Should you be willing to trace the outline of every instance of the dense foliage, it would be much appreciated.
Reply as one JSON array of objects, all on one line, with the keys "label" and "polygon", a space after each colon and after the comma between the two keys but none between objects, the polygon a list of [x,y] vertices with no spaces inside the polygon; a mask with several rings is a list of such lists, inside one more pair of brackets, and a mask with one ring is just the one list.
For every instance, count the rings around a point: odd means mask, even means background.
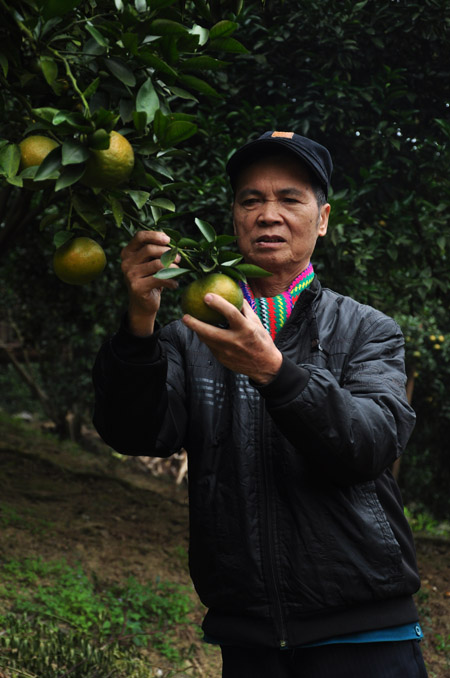
[{"label": "dense foliage", "polygon": [[[0,251],[8,284],[1,301],[2,315],[6,321],[6,343],[26,347],[20,358],[8,350],[8,357],[39,399],[45,413],[64,435],[68,413],[80,420],[79,414],[88,420],[91,401],[90,368],[100,341],[110,332],[124,306],[118,273],[119,251],[137,229],[160,227],[176,210],[172,199],[181,186],[175,176],[177,163],[188,153],[179,146],[200,130],[195,115],[201,99],[221,96],[207,80],[226,65],[223,56],[247,51],[232,35],[237,27],[233,13],[234,3],[162,1],[148,3],[144,0],[65,0],[49,3],[42,0],[2,1],[0,5],[0,119]],[[79,289],[61,284],[52,271],[53,250],[74,236],[88,234],[104,244],[110,261],[105,274],[97,284]],[[88,167],[93,154],[107,150],[113,129],[130,142],[134,153],[134,169],[128,182],[112,187],[96,187]],[[39,166],[22,167],[20,141],[38,133],[58,143]],[[185,100],[192,104],[189,113],[180,109]],[[165,320],[174,315],[168,309]]]}]

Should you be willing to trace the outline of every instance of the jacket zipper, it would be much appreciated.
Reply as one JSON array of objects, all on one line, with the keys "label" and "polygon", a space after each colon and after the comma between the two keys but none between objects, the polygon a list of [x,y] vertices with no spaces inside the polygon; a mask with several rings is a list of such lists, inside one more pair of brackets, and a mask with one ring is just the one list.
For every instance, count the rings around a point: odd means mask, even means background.
[{"label": "jacket zipper", "polygon": [[277,576],[273,541],[272,536],[274,527],[269,496],[270,474],[269,463],[266,455],[267,423],[264,402],[261,402],[261,429],[262,437],[261,441],[263,469],[264,497],[264,547],[269,565],[269,570],[268,585],[270,598],[274,601],[274,605],[275,625],[278,636],[278,643],[281,650],[287,647],[287,636]]}]

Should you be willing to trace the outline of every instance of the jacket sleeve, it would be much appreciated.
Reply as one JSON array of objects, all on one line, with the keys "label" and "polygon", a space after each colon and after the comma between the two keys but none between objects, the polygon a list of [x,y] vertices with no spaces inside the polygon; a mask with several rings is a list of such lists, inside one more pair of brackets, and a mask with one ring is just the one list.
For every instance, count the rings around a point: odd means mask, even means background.
[{"label": "jacket sleeve", "polygon": [[175,347],[169,342],[164,341],[161,330],[148,338],[138,338],[130,334],[123,323],[118,333],[102,346],[97,356],[93,370],[95,401],[93,423],[104,441],[121,454],[167,457],[182,448],[186,419],[186,410],[184,404],[184,376],[181,359]]},{"label": "jacket sleeve", "polygon": [[400,327],[391,319],[379,313],[376,320],[361,331],[348,356],[348,360],[339,384],[329,369],[307,364],[296,364],[285,356],[280,372],[270,384],[258,389],[265,400],[267,409],[281,432],[314,466],[331,475],[337,482],[352,483],[375,479],[402,454],[414,426],[415,414],[405,398],[404,343]]}]

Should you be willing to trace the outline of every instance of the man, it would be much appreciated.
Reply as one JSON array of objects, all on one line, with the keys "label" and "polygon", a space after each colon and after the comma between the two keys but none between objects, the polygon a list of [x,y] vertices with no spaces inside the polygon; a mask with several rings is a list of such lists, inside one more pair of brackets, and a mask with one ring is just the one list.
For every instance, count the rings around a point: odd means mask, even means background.
[{"label": "man", "polygon": [[208,609],[203,625],[206,640],[221,644],[225,678],[417,678],[427,676],[418,644],[421,633],[412,596],[419,586],[413,543],[390,466],[403,450],[414,424],[414,415],[406,400],[402,334],[394,321],[380,312],[321,287],[310,262],[317,238],[326,235],[330,206],[326,200],[333,163],[327,150],[313,141],[289,132],[268,132],[235,152],[227,166],[234,191],[233,219],[239,247],[246,261],[262,266],[273,274],[243,286],[246,299],[242,313],[216,294],[206,295],[205,302],[228,318],[228,329],[210,326],[188,315],[161,329],[155,325],[162,289],[176,283],[154,279],[169,239],[160,232],[138,233],[123,251],[123,270],[129,291],[129,312],[117,335],[101,349],[95,367],[96,401],[95,424],[106,441],[122,453],[167,456],[184,446],[189,454],[190,570],[197,592]]}]

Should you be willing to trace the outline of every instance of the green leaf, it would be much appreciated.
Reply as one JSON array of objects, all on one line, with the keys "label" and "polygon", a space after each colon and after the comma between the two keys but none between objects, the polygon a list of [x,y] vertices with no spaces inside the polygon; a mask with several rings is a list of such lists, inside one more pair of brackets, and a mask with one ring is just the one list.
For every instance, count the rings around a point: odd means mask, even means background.
[{"label": "green leaf", "polygon": [[134,110],[132,114],[132,116],[133,122],[135,127],[138,132],[143,133],[145,129],[147,122],[147,116],[145,112],[138,112]]},{"label": "green leaf", "polygon": [[73,236],[71,232],[67,230],[63,231],[59,231],[54,234],[53,241],[54,246],[58,249],[58,248],[62,246],[70,240],[71,240]]},{"label": "green leaf", "polygon": [[215,97],[221,97],[218,93],[213,87],[203,80],[196,77],[196,76],[184,74],[179,78],[184,84],[208,96]]},{"label": "green leaf", "polygon": [[0,65],[3,71],[4,77],[7,78],[8,72],[8,61],[6,57],[3,53],[0,53]]},{"label": "green leaf", "polygon": [[127,86],[134,87],[136,83],[136,79],[134,73],[121,61],[117,59],[110,59],[112,58],[104,60],[107,67],[112,74],[120,81]]},{"label": "green leaf", "polygon": [[53,88],[55,82],[58,76],[58,67],[54,59],[50,57],[45,57],[41,56],[39,59],[40,66],[41,66],[44,77],[48,84]]},{"label": "green leaf", "polygon": [[115,112],[102,108],[98,108],[95,112],[92,117],[93,124],[95,124],[96,129],[103,128],[109,132],[113,130],[121,115],[117,115]]},{"label": "green leaf", "polygon": [[229,267],[231,268],[226,268],[222,271],[222,264],[220,267],[221,272],[222,272],[226,275],[236,280],[244,282],[247,282],[247,279],[244,273],[239,271],[235,268]]},{"label": "green leaf", "polygon": [[109,149],[111,137],[110,133],[103,128],[98,128],[93,134],[89,136],[88,141],[88,145],[89,149],[96,150],[105,150]]},{"label": "green leaf", "polygon": [[83,96],[87,99],[93,95],[96,92],[100,82],[100,78],[96,77],[86,88],[83,93]]},{"label": "green leaf", "polygon": [[152,122],[154,119],[156,111],[160,108],[160,103],[156,92],[152,82],[151,78],[148,78],[139,89],[136,98],[136,110],[137,112],[146,114],[146,120],[147,124]]},{"label": "green leaf", "polygon": [[112,196],[110,196],[109,201],[112,211],[113,216],[117,227],[121,227],[123,221],[124,209],[122,205],[119,200]]},{"label": "green leaf", "polygon": [[200,231],[204,237],[208,242],[213,242],[216,237],[216,233],[212,225],[205,221],[195,218],[195,223]]},{"label": "green leaf", "polygon": [[174,203],[170,200],[163,198],[155,198],[157,199],[152,199],[149,204],[153,206],[168,210],[174,213],[176,208]]},{"label": "green leaf", "polygon": [[106,235],[106,223],[102,212],[95,199],[79,195],[73,195],[73,206],[75,210],[80,217],[84,221],[102,236]]},{"label": "green leaf", "polygon": [[6,180],[9,184],[19,187],[23,187],[23,180],[21,176],[17,175],[15,176],[7,177]]},{"label": "green leaf", "polygon": [[161,142],[165,147],[173,146],[193,136],[197,131],[197,125],[190,122],[182,121],[176,121],[170,124],[169,124],[162,138]]},{"label": "green leaf", "polygon": [[242,256],[237,256],[239,257],[234,256],[234,258],[229,260],[230,261],[219,261],[220,265],[224,267],[228,267],[230,266],[232,267],[239,263],[241,260],[242,262]]},{"label": "green leaf", "polygon": [[194,102],[198,102],[198,99],[192,94],[186,90],[183,89],[175,86],[170,86],[169,88],[172,93],[181,98],[194,101]]},{"label": "green leaf", "polygon": [[157,272],[154,276],[157,279],[165,280],[181,276],[185,274],[190,272],[190,269],[182,268],[164,268]]},{"label": "green leaf", "polygon": [[143,191],[139,191],[129,190],[125,192],[132,198],[139,210],[146,204],[150,197],[150,193]]},{"label": "green leaf", "polygon": [[92,132],[92,126],[88,124],[86,120],[81,113],[77,113],[64,111],[60,111],[53,117],[52,124],[56,126],[66,123],[71,127],[79,131],[86,132]]},{"label": "green leaf", "polygon": [[207,43],[209,36],[209,30],[197,24],[193,24],[195,25],[189,30],[189,34],[197,36],[199,45],[202,46]]},{"label": "green leaf", "polygon": [[108,39],[103,36],[92,24],[90,21],[86,22],[86,29],[98,44],[103,47],[108,47],[109,43]]},{"label": "green leaf", "polygon": [[[217,247],[219,249],[228,245],[236,241],[237,240],[237,236],[225,234],[224,234],[217,236],[215,243]],[[231,253],[234,255],[237,253]]]},{"label": "green leaf", "polygon": [[187,237],[182,237],[177,243],[179,248],[188,248],[197,247],[199,243],[195,240],[191,238]]},{"label": "green leaf", "polygon": [[61,147],[59,146],[51,151],[44,159],[38,169],[34,178],[34,181],[42,181],[49,178],[54,178],[55,174],[61,166]]},{"label": "green leaf", "polygon": [[21,155],[19,146],[16,144],[8,144],[0,149],[0,173],[4,176],[11,178],[17,174],[19,168]]},{"label": "green leaf", "polygon": [[146,65],[154,69],[158,72],[174,77],[178,77],[177,72],[168,64],[148,49],[144,48],[139,51],[137,55],[137,58]]},{"label": "green leaf", "polygon": [[85,146],[78,142],[73,140],[65,140],[62,146],[62,159],[61,164],[64,166],[69,165],[73,165],[81,163],[86,161],[89,157],[89,151]]},{"label": "green leaf", "polygon": [[445,236],[441,236],[437,238],[437,243],[439,247],[441,250],[445,250],[446,246],[446,238]]},{"label": "green leaf", "polygon": [[250,278],[255,277],[269,277],[273,274],[256,265],[243,263],[245,264],[238,264],[235,268],[239,271],[243,273]]},{"label": "green leaf", "polygon": [[83,176],[86,167],[82,164],[75,164],[73,165],[68,165],[60,174],[56,182],[54,190],[56,192],[74,184]]},{"label": "green leaf", "polygon": [[148,29],[148,34],[153,35],[163,36],[170,35],[184,35],[188,33],[186,27],[179,23],[171,20],[165,19],[157,19],[151,23]]},{"label": "green leaf", "polygon": [[178,244],[179,240],[180,242],[181,235],[179,232],[173,229],[168,228],[164,227],[163,230],[174,242]]},{"label": "green leaf", "polygon": [[168,268],[175,260],[178,253],[177,248],[176,249],[175,247],[170,249],[163,253],[163,254],[160,258],[161,263],[163,264],[164,268]]},{"label": "green leaf", "polygon": [[155,223],[156,225],[160,219],[162,215],[161,210],[159,207],[151,205],[150,208],[153,219]]},{"label": "green leaf", "polygon": [[145,158],[144,162],[146,167],[155,172],[172,181],[173,180],[173,176],[167,168],[162,163],[155,160],[151,158]]},{"label": "green leaf", "polygon": [[47,107],[41,108],[36,108],[32,110],[34,116],[43,120],[47,122],[52,123],[55,116],[59,113],[59,109]]},{"label": "green leaf", "polygon": [[228,37],[234,33],[238,27],[238,24],[234,22],[226,20],[222,20],[217,23],[211,28],[209,33],[209,37],[211,41],[217,39]]},{"label": "green leaf", "polygon": [[233,38],[220,38],[212,41],[209,45],[210,49],[232,53],[241,54],[248,54],[249,50],[237,40]]}]

